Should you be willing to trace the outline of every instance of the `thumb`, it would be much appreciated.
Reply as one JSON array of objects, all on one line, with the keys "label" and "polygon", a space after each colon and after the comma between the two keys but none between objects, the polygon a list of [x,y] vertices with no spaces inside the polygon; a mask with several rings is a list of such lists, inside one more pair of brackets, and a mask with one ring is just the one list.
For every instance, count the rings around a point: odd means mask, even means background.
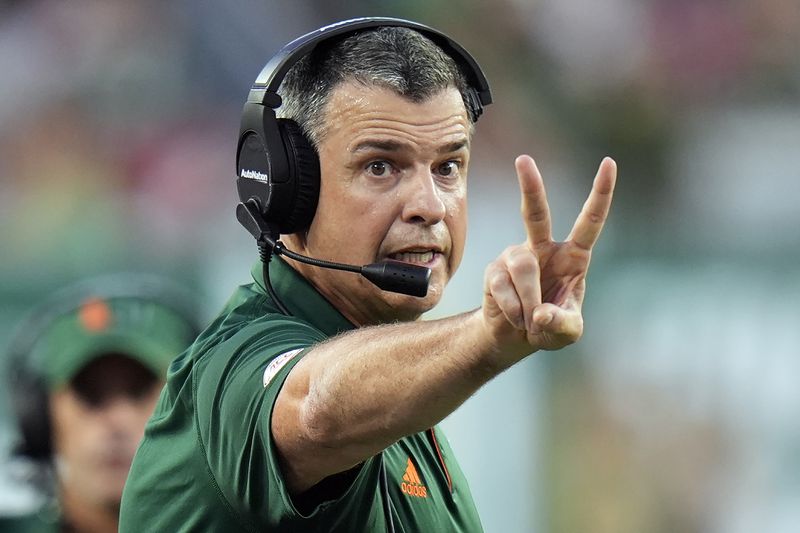
[{"label": "thumb", "polygon": [[582,317],[580,311],[569,309],[565,309],[551,303],[545,303],[535,307],[532,318],[534,327],[532,333],[545,333],[549,336],[553,335],[561,338],[568,343],[576,341],[582,335],[583,325]]}]

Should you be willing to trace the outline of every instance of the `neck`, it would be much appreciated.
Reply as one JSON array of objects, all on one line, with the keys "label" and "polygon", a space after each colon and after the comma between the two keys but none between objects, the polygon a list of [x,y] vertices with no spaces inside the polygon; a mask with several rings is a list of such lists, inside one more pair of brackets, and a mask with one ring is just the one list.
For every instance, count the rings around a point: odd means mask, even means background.
[{"label": "neck", "polygon": [[[350,322],[359,327],[398,322],[416,321],[430,306],[425,307],[414,297],[382,291],[357,273],[334,270],[306,264],[287,257],[282,258],[312,285]],[[319,258],[315,253],[307,248],[305,239],[297,234],[280,236],[288,249],[309,257]]]},{"label": "neck", "polygon": [[390,323],[415,321],[421,316],[422,310],[404,304],[405,301],[413,301],[414,297],[382,291],[357,274],[346,272],[329,271],[295,262],[291,265],[347,319],[356,326],[361,327]]},{"label": "neck", "polygon": [[68,531],[73,531],[77,533],[114,533],[118,532],[119,503],[104,505],[85,501],[72,491],[62,486],[60,497],[64,520],[69,526]]}]

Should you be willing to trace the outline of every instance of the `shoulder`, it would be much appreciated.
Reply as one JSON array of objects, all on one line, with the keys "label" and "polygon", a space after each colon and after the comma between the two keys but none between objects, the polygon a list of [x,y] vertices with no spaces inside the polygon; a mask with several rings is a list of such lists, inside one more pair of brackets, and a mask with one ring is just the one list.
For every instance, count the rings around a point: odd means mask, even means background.
[{"label": "shoulder", "polygon": [[325,334],[303,320],[271,312],[234,324],[229,323],[188,353],[190,360],[185,362],[189,369],[181,383],[190,384],[198,416],[216,416],[219,412],[241,413],[270,407],[286,374],[300,359],[305,351],[328,338]]},{"label": "shoulder", "polygon": [[222,372],[233,367],[246,366],[263,367],[276,358],[285,357],[288,352],[296,352],[325,340],[327,336],[309,323],[295,317],[290,317],[274,312],[269,312],[264,315],[253,317],[249,320],[222,327],[194,350],[193,359],[205,372]]},{"label": "shoulder", "polygon": [[57,520],[47,520],[40,511],[28,514],[9,516],[0,516],[0,533],[47,533],[51,532],[55,533],[59,531],[59,525]]}]

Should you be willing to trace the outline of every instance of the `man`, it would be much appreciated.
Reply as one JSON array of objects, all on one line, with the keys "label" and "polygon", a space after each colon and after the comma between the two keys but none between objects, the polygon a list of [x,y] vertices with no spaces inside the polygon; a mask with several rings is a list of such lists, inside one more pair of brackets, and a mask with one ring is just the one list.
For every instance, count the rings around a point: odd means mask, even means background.
[{"label": "man", "polygon": [[[286,250],[333,262],[364,264],[389,260],[430,268],[429,288],[423,298],[383,291],[357,275],[276,257],[263,276],[258,266],[253,271],[255,283],[237,289],[221,316],[172,367],[167,385],[137,453],[123,497],[120,531],[480,531],[481,525],[466,482],[437,423],[491,378],[538,350],[555,350],[577,341],[582,332],[581,306],[591,251],[608,213],[617,169],[610,159],[602,161],[591,193],[566,243],[553,242],[542,180],[531,157],[520,156],[515,163],[522,194],[522,215],[528,236],[526,242],[506,249],[486,270],[481,308],[443,320],[417,321],[421,314],[435,306],[462,258],[466,229],[466,181],[474,119],[460,65],[424,33],[387,21],[320,42],[289,70],[281,86],[279,113],[298,122],[319,157],[320,191],[311,225],[281,236]],[[267,171],[242,170],[240,176],[281,182]]]},{"label": "man", "polygon": [[198,333],[194,309],[179,291],[162,280],[145,276],[113,276],[79,284],[53,297],[23,325],[11,348],[10,388],[22,439],[19,454],[39,463],[41,468],[52,473],[52,486],[39,487],[52,495],[52,500],[31,516],[0,519],[0,531],[25,531],[116,532],[122,491],[134,453],[159,394],[170,361],[191,343]]}]

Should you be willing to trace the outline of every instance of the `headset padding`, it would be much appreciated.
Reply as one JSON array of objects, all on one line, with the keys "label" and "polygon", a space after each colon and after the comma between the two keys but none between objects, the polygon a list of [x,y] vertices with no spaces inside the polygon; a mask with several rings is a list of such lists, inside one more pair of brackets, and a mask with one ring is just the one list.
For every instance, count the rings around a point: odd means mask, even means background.
[{"label": "headset padding", "polygon": [[320,176],[319,159],[316,151],[302,129],[295,121],[288,119],[278,119],[279,128],[286,147],[287,155],[295,175],[295,189],[294,204],[285,220],[279,221],[281,233],[287,234],[306,229],[310,226],[317,208],[320,184]]}]

